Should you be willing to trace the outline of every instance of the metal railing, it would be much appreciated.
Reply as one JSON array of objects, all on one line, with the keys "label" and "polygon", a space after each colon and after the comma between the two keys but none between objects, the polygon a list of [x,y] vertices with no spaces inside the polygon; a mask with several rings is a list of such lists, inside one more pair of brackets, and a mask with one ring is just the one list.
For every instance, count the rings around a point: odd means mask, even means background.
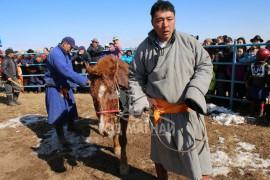
[{"label": "metal railing", "polygon": [[243,84],[246,82],[242,81],[236,81],[235,78],[235,67],[238,66],[246,66],[250,64],[246,63],[237,63],[236,60],[236,55],[237,49],[238,47],[255,46],[262,46],[269,45],[269,43],[245,44],[237,44],[237,42],[238,41],[234,40],[234,43],[229,45],[216,45],[204,46],[205,49],[210,48],[216,48],[233,47],[233,57],[232,62],[213,62],[214,65],[231,65],[232,67],[232,71],[231,80],[219,79],[214,80],[217,82],[227,82],[231,83],[229,97],[225,96],[212,95],[208,94],[205,96],[217,98],[228,100],[229,100],[229,105],[231,109],[233,106],[233,101],[242,101],[249,102],[248,100],[240,99],[232,97],[234,96],[235,83],[239,83]]},{"label": "metal railing", "polygon": [[[232,62],[213,62],[214,65],[231,65],[232,67],[232,75],[230,80],[220,79],[215,79],[216,83],[217,82],[231,83],[230,91],[229,95],[231,96],[221,96],[208,94],[205,96],[212,97],[222,99],[229,100],[229,105],[231,109],[233,106],[233,101],[243,101],[245,100],[236,98],[232,97],[234,96],[235,83],[239,83],[244,84],[244,81],[236,81],[235,78],[235,67],[238,66],[248,65],[244,63],[237,63],[236,60],[236,55],[237,49],[238,47],[251,46],[262,46],[269,45],[269,43],[249,44],[237,44],[236,40],[234,40],[234,44],[228,45],[218,45],[204,46],[205,49],[212,48],[216,48],[233,47],[233,57]],[[23,86],[24,88],[28,88],[45,87],[45,85],[32,85],[28,86]],[[27,75],[22,75],[22,77],[40,76],[44,76],[44,74],[31,74]],[[45,64],[29,64],[29,66],[45,66]],[[79,73],[83,75],[89,75],[86,73]],[[129,50],[132,48],[127,48],[124,50]],[[89,64],[94,64],[97,62],[92,62]],[[38,54],[36,53],[27,53],[30,54]],[[248,102],[250,101],[246,100],[244,101]],[[90,86],[86,86],[84,87],[88,87]],[[136,48],[133,49],[136,50]]]}]

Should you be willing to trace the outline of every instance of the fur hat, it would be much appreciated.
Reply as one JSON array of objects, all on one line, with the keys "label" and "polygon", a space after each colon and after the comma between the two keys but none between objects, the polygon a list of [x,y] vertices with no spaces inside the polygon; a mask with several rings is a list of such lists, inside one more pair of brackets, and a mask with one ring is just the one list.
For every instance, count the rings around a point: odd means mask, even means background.
[{"label": "fur hat", "polygon": [[261,37],[258,35],[257,35],[252,39],[249,40],[252,42],[256,40],[260,40],[258,41],[263,42],[263,38],[262,40]]}]

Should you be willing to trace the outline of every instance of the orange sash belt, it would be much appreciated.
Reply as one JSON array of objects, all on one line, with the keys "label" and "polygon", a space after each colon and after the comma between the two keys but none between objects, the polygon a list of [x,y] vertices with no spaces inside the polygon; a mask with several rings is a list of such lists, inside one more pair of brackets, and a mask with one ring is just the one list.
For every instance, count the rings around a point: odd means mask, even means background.
[{"label": "orange sash belt", "polygon": [[152,105],[153,114],[155,123],[157,123],[161,122],[161,118],[160,117],[161,114],[174,114],[188,111],[189,110],[188,106],[184,103],[180,104],[172,104],[162,100],[154,98],[156,103],[156,105]]}]

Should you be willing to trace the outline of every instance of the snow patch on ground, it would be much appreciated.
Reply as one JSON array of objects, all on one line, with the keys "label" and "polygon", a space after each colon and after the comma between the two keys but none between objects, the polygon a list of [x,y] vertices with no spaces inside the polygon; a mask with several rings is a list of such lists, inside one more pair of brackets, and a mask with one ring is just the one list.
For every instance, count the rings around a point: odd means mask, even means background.
[{"label": "snow patch on ground", "polygon": [[46,118],[38,114],[27,114],[29,115],[25,115],[17,118],[11,119],[5,122],[0,123],[0,129],[7,128],[15,128],[19,126],[25,125],[29,125],[37,123],[37,122],[46,121]]},{"label": "snow patch on ground", "polygon": [[252,122],[256,121],[256,118],[252,117],[244,117],[239,115],[239,113],[236,113],[232,111],[231,110],[224,107],[220,107],[215,105],[216,104],[207,104],[207,110],[209,114],[210,112],[210,117],[212,117],[214,121],[221,125],[225,125],[226,126],[242,124],[248,122]]},{"label": "snow patch on ground", "polygon": [[[70,155],[75,157],[76,158],[82,158],[90,156],[96,151],[97,151],[97,147],[93,146],[91,142],[92,141],[90,137],[86,137],[82,136],[72,133],[68,132],[64,127],[66,139],[71,143],[68,147],[64,147],[60,144],[58,142],[57,136],[55,130],[53,129],[49,131],[45,134],[43,139],[38,139],[38,144],[32,148],[36,151],[31,154],[48,155],[49,155],[55,152],[62,151],[68,152],[69,154]],[[33,115],[29,114],[29,115],[22,116],[17,118],[11,119],[5,122],[1,123],[0,124],[0,130],[6,128],[16,128],[20,126],[26,126],[41,122],[47,120],[47,118],[38,114]],[[18,130],[15,131],[18,132]]]},{"label": "snow patch on ground", "polygon": [[265,160],[261,158],[260,159],[260,155],[261,154],[249,152],[255,149],[255,145],[243,142],[239,142],[238,145],[240,146],[235,149],[236,156],[230,157],[225,152],[218,150],[215,152],[210,155],[212,155],[213,171],[213,176],[222,175],[227,176],[228,173],[234,168],[238,168],[241,174],[242,172],[243,174],[243,168],[249,168],[250,170],[255,169],[261,169],[266,172],[267,172],[269,167],[270,167],[270,159]]}]

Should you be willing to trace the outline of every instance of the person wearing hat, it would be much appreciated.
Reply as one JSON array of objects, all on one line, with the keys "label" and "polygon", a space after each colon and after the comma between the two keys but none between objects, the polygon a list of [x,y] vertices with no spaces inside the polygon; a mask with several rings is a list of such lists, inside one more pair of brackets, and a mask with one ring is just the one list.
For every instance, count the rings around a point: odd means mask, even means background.
[{"label": "person wearing hat", "polygon": [[269,96],[269,81],[270,77],[269,76],[270,72],[269,65],[266,61],[270,56],[270,52],[268,49],[262,48],[256,52],[256,60],[248,66],[247,71],[245,78],[245,84],[247,85],[248,91],[247,95],[248,98],[251,102],[249,111],[251,116],[254,116],[261,117],[264,115],[265,111],[265,101]]},{"label": "person wearing hat", "polygon": [[103,48],[100,44],[99,46],[99,42],[97,38],[94,38],[92,41],[92,42],[88,48],[87,47],[87,51],[90,55],[93,62],[97,62],[99,59],[99,57],[103,51]]},{"label": "person wearing hat", "polygon": [[[82,73],[85,74],[86,72],[85,64],[86,62],[89,63],[92,61],[90,54],[87,52],[84,46],[79,46],[78,49],[78,51],[76,55],[72,57],[72,62],[74,71],[78,73]],[[74,87],[73,90],[75,92],[80,91],[78,92],[83,92],[84,88],[82,87]]]},{"label": "person wearing hat", "polygon": [[122,55],[122,48],[119,42],[119,38],[115,37],[113,37],[113,44],[110,48],[111,53],[117,58],[120,59]]},{"label": "person wearing hat", "polygon": [[84,46],[80,46],[78,49],[78,51],[76,55],[72,57],[73,65],[74,65],[73,67],[75,71],[75,72],[80,73],[85,73],[86,71],[84,63],[86,62],[90,63],[92,60],[90,55],[86,50]]},{"label": "person wearing hat", "polygon": [[258,35],[257,34],[254,38],[250,39],[250,42],[253,43],[262,43],[263,41],[263,39]]},{"label": "person wearing hat", "polygon": [[[203,43],[202,46],[205,46],[203,47],[208,46],[209,46],[213,44],[213,40],[210,38],[206,38]],[[209,54],[213,62],[215,55],[214,57],[215,52],[214,54],[214,49],[212,48],[205,48],[205,49]]]},{"label": "person wearing hat", "polygon": [[[35,57],[32,63],[30,64],[36,64],[33,66],[29,66],[33,68],[31,69],[30,74],[44,74],[45,72],[45,66],[39,65],[41,64],[45,64],[46,60],[45,62],[43,58],[42,59],[42,54],[38,53],[35,56]],[[30,76],[29,79],[29,85],[40,85],[38,86],[44,85],[44,80],[43,76]],[[32,88],[34,92],[39,93],[37,92],[41,92],[41,87],[35,87],[37,88]]]},{"label": "person wearing hat", "polygon": [[13,58],[14,57],[14,53],[13,49],[7,49],[5,52],[6,55],[2,62],[2,80],[5,81],[5,87],[7,99],[7,105],[11,106],[20,105],[21,103],[18,99],[20,91],[21,91],[20,83],[18,79],[19,75],[18,77],[17,65]]},{"label": "person wearing hat", "polygon": [[208,46],[212,45],[213,42],[211,38],[206,38],[204,41],[203,46]]},{"label": "person wearing hat", "polygon": [[[105,56],[113,54],[110,52],[110,48],[111,46],[108,42],[106,45],[105,43],[104,50],[99,57],[99,59],[100,59]],[[112,42],[112,44],[113,44],[113,43]]]},{"label": "person wearing hat", "polygon": [[[256,61],[256,55],[259,50],[260,50],[260,46],[253,45],[248,49],[246,50],[247,52],[244,57],[239,60],[239,63],[252,63]],[[251,44],[255,44],[262,43],[263,41],[259,35],[257,35],[253,38],[249,40],[253,43]]]},{"label": "person wearing hat", "polygon": [[76,131],[74,120],[78,116],[77,111],[75,99],[72,91],[72,87],[75,87],[77,84],[81,86],[90,85],[90,80],[83,76],[73,71],[72,62],[70,55],[71,50],[76,48],[75,41],[72,37],[65,37],[58,45],[51,50],[47,57],[45,75],[44,79],[45,81],[46,107],[48,115],[48,124],[54,125],[58,138],[59,142],[63,145],[67,145],[68,143],[64,135],[63,125],[67,123],[68,125],[67,131]]}]

